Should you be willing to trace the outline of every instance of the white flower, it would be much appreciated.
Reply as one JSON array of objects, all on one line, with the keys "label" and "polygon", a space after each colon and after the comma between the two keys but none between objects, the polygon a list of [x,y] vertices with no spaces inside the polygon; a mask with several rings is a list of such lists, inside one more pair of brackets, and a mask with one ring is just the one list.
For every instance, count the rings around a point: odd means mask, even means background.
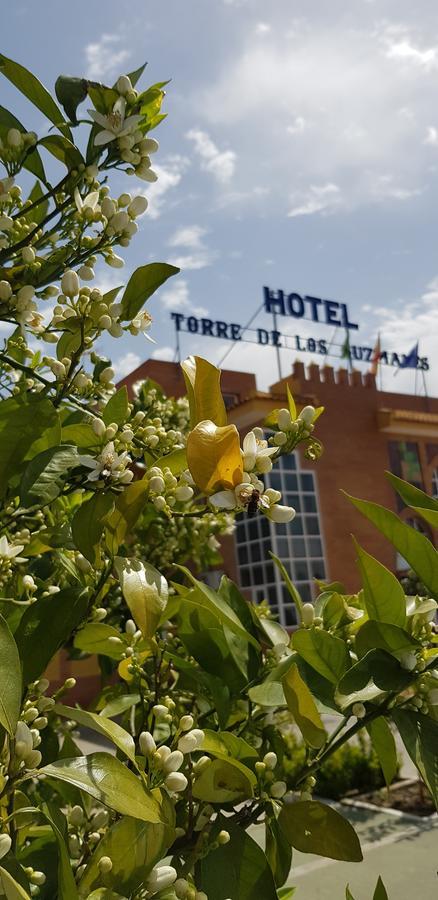
[{"label": "white flower", "polygon": [[244,469],[248,472],[255,470],[260,473],[268,473],[272,468],[272,463],[270,458],[276,451],[275,447],[269,448],[266,440],[261,440],[255,435],[254,431],[250,431],[245,437],[243,443],[243,449],[242,453]]},{"label": "white flower", "polygon": [[74,194],[75,204],[79,213],[84,214],[89,210],[92,212],[94,212],[97,206],[99,199],[99,191],[95,191],[91,192],[83,198],[82,198],[78,189],[79,188],[75,188]]},{"label": "white flower", "polygon": [[0,557],[8,559],[15,559],[15,562],[20,563],[28,561],[24,558],[20,558],[18,554],[24,549],[24,545],[9,543],[5,535],[0,538]]},{"label": "white flower", "polygon": [[291,521],[295,516],[295,510],[291,507],[279,505],[278,501],[281,499],[281,493],[269,487],[261,496],[259,502],[259,507],[271,521],[280,524],[285,524]]},{"label": "white flower", "polygon": [[111,142],[118,138],[128,134],[135,129],[138,124],[142,119],[142,115],[135,115],[125,118],[126,101],[122,96],[115,103],[112,112],[105,116],[96,110],[88,110],[89,114],[94,121],[104,129],[98,133],[94,141],[95,146],[101,146]]},{"label": "white flower", "polygon": [[147,332],[150,328],[152,323],[152,317],[147,311],[143,311],[136,316],[132,321],[130,327],[129,325],[129,330],[132,334],[137,335],[142,332],[144,336],[148,340],[153,343],[157,343]]},{"label": "white flower", "polygon": [[91,470],[87,477],[88,481],[94,482],[101,479],[127,484],[133,479],[133,472],[126,468],[129,465],[130,459],[128,452],[124,451],[120,454],[116,454],[114,444],[111,440],[104,448],[99,456],[95,458],[87,455],[79,457],[80,463]]}]

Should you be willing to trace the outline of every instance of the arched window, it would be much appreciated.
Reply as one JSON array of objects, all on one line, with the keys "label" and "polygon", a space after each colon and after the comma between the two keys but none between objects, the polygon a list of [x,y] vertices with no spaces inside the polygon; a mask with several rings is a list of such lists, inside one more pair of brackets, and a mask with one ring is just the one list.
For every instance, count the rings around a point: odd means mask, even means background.
[{"label": "arched window", "polygon": [[435,467],[432,471],[431,483],[432,489],[432,496],[436,498],[438,498],[438,467]]},{"label": "arched window", "polygon": [[263,477],[266,485],[282,492],[282,503],[294,507],[297,513],[295,519],[287,525],[271,524],[267,518],[260,514],[253,518],[244,517],[237,523],[236,534],[237,557],[241,587],[249,591],[256,603],[267,599],[274,614],[278,615],[281,624],[290,626],[296,623],[294,606],[277,569],[269,555],[270,550],[283,561],[304,601],[310,601],[314,593],[314,578],[322,579],[326,577],[323,540],[319,510],[316,475],[313,471],[302,470],[297,452],[280,458],[275,470]]}]

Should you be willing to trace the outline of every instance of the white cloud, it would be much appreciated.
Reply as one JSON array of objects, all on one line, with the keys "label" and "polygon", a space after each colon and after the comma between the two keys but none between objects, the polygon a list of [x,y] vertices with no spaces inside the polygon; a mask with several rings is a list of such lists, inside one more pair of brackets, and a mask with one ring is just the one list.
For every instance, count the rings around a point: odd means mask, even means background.
[{"label": "white cloud", "polygon": [[162,215],[167,197],[168,193],[177,188],[180,183],[183,176],[189,165],[189,161],[186,157],[178,155],[168,156],[162,163],[154,163],[153,168],[158,177],[157,181],[148,185],[141,192],[148,200],[148,209],[146,213],[151,219],[157,219]]},{"label": "white cloud", "polygon": [[220,151],[207,132],[200,129],[191,129],[186,134],[186,138],[193,142],[195,151],[201,159],[201,169],[212,174],[217,181],[222,185],[228,183],[233,176],[235,169],[236,155],[234,151],[230,150]]},{"label": "white cloud", "polygon": [[205,229],[198,225],[193,225],[180,228],[172,235],[168,242],[169,246],[188,250],[190,252],[175,257],[169,261],[183,270],[198,270],[206,267],[212,264],[218,255],[216,251],[212,250],[206,246],[203,239],[206,233]]},{"label": "white cloud", "polygon": [[260,21],[256,24],[255,29],[255,33],[258,35],[264,35],[268,34],[271,30],[271,25],[265,22]]},{"label": "white cloud", "polygon": [[116,375],[116,379],[120,379],[128,375],[140,365],[141,361],[140,356],[136,353],[129,351],[122,357],[114,361],[113,366]]},{"label": "white cloud", "polygon": [[387,57],[391,59],[396,59],[407,60],[427,69],[436,69],[438,65],[438,47],[432,47],[425,50],[420,50],[412,45],[408,38],[403,40],[389,44],[387,52]]},{"label": "white cloud", "polygon": [[167,310],[176,311],[186,311],[196,316],[204,317],[208,315],[208,311],[205,307],[193,304],[190,299],[188,283],[185,279],[179,277],[172,286],[161,292],[160,297],[160,305]]},{"label": "white cloud", "polygon": [[168,361],[175,361],[175,348],[168,346],[164,346],[156,349],[152,352],[151,357],[154,359]]},{"label": "white cloud", "polygon": [[99,81],[110,75],[120,74],[120,69],[130,56],[130,50],[120,46],[120,36],[108,33],[104,33],[96,42],[91,42],[85,46],[85,55],[87,68],[86,75],[90,79]]},{"label": "white cloud", "polygon": [[[269,208],[289,212],[291,191],[298,196],[291,206],[301,215],[321,210],[322,201],[310,193],[309,185],[336,184],[343,199],[335,205],[338,211],[378,202],[387,205],[403,200],[407,201],[425,187],[424,173],[430,164],[424,141],[436,100],[436,70],[438,66],[438,46],[408,39],[403,28],[390,28],[387,22],[360,27],[360,18],[335,20],[332,26],[315,15],[312,20],[296,19],[289,30],[283,15],[283,28],[273,28],[268,40],[262,40],[247,28],[239,46],[234,43],[219,72],[196,98],[197,109],[203,109],[204,120],[191,135],[199,152],[205,144],[209,155],[209,135],[226,134],[239,161],[239,187],[232,195],[232,201],[246,207],[253,202],[253,185],[263,183],[271,189]],[[390,174],[394,188],[383,190],[376,189],[380,178]],[[218,202],[231,199],[222,184]]]},{"label": "white cloud", "polygon": [[429,126],[427,130],[426,138],[424,139],[424,143],[428,145],[434,146],[438,146],[438,129],[433,126]]},{"label": "white cloud", "polygon": [[[341,200],[339,187],[331,182],[323,185],[318,186],[312,185],[306,195],[301,197],[301,201],[297,205],[293,205],[288,214],[289,217],[296,217],[304,215],[308,215],[320,212],[330,212],[339,207]],[[296,202],[297,198],[295,195],[291,201]]]}]

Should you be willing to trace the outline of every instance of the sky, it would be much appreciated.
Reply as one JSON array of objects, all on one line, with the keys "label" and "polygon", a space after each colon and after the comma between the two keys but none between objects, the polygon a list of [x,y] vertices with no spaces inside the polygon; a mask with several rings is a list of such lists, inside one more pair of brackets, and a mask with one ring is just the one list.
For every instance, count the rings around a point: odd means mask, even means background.
[{"label": "sky", "polygon": [[[374,346],[379,333],[382,349],[408,354],[418,339],[420,356],[428,356],[431,368],[425,377],[381,366],[381,384],[386,391],[438,393],[438,5],[427,0],[271,0],[163,0],[159,2],[77,0],[70,2],[17,0],[3,11],[1,51],[27,66],[51,89],[59,73],[86,77],[111,84],[119,74],[149,62],[140,86],[170,79],[164,106],[169,116],[155,133],[161,145],[153,163],[159,179],[153,186],[130,177],[116,182],[116,189],[147,195],[150,208],[139,221],[140,230],[126,253],[125,270],[99,269],[95,284],[106,288],[126,281],[135,267],[157,259],[179,265],[182,271],[149,301],[155,347],[142,336],[101,340],[101,349],[111,357],[120,378],[148,357],[174,360],[176,343],[171,311],[246,325],[263,301],[263,286],[347,303],[350,318],[361,326],[349,339],[357,345]],[[224,365],[242,371],[255,371],[262,390],[279,379],[275,350],[238,342],[232,348]],[[324,339],[338,355],[344,330],[279,316],[279,331]],[[196,352],[217,364],[232,345],[224,340],[180,334],[181,356]],[[1,103],[14,111],[27,127],[43,132],[47,126],[6,81],[1,86]],[[289,374],[294,359],[342,365],[342,360],[283,349],[280,353],[282,376]],[[261,312],[252,327],[272,328],[272,318]]]}]

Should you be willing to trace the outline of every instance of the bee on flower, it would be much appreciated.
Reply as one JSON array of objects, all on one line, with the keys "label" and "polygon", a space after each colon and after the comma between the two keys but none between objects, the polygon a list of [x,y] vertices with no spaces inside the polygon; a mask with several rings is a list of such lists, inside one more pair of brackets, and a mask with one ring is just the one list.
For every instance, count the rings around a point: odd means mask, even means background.
[{"label": "bee on flower", "polygon": [[87,480],[97,484],[102,483],[120,485],[127,485],[133,480],[133,472],[127,467],[131,461],[127,451],[118,454],[115,449],[114,442],[110,441],[96,458],[88,455],[83,455],[79,457],[80,464],[91,470],[87,476]]}]

